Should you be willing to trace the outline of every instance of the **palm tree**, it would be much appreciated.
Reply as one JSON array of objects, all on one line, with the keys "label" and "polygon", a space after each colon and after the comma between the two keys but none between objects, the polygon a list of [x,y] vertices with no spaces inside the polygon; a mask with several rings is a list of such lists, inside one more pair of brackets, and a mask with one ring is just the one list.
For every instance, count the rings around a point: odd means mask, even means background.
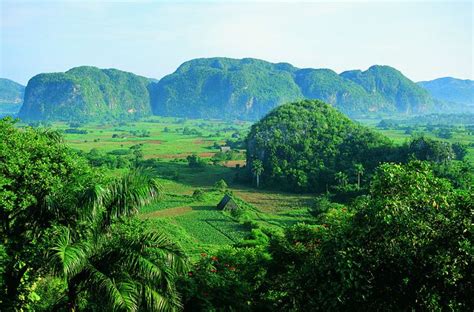
[{"label": "palm tree", "polygon": [[251,169],[254,176],[256,176],[257,189],[259,186],[259,179],[261,174],[263,173],[264,169],[262,161],[258,159],[256,159],[252,161],[252,165]]},{"label": "palm tree", "polygon": [[66,305],[69,311],[77,311],[79,296],[85,296],[94,302],[100,302],[107,310],[128,311],[136,311],[142,308],[152,311],[174,311],[180,307],[180,299],[176,290],[174,281],[177,274],[184,272],[186,267],[182,251],[162,233],[146,229],[142,221],[123,217],[135,214],[140,207],[158,197],[160,189],[154,180],[150,179],[138,172],[134,172],[115,181],[104,188],[97,188],[89,194],[85,211],[90,222],[85,223],[93,225],[73,232],[66,227],[59,227],[57,236],[51,249],[51,262],[55,274],[63,278],[67,286],[67,292],[65,297]]},{"label": "palm tree", "polygon": [[348,181],[348,177],[346,173],[342,172],[338,172],[335,174],[335,178],[338,182],[339,186],[344,187],[346,186]]},{"label": "palm tree", "polygon": [[357,185],[358,189],[360,189],[361,181],[361,177],[364,173],[364,169],[363,165],[359,163],[354,165],[354,168],[357,175]]}]

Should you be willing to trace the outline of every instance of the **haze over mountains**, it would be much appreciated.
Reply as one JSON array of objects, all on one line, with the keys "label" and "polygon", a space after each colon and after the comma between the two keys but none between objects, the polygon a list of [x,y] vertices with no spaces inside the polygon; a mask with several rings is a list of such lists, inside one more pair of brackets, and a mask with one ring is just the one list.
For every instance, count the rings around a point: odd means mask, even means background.
[{"label": "haze over mountains", "polygon": [[448,106],[455,109],[463,110],[467,107],[469,110],[474,111],[474,81],[457,79],[449,77],[443,77],[445,78],[440,78],[430,81],[424,81],[417,83],[429,91],[432,96],[440,100],[448,102]]},{"label": "haze over mountains", "polygon": [[[416,84],[393,67],[376,65],[365,71],[353,70],[339,74],[329,69],[299,69],[287,63],[272,63],[256,59],[205,58],[191,60],[182,64],[175,72],[158,81],[115,69],[103,69],[87,66],[74,68],[64,73],[54,73],[40,74],[30,79],[25,91],[24,102],[18,116],[25,120],[91,120],[99,118],[120,118],[130,116],[145,116],[151,114],[180,117],[257,120],[274,108],[284,103],[302,99],[319,99],[332,105],[352,117],[386,114],[399,114],[408,115],[453,110],[471,109],[474,82],[450,78],[444,78]],[[2,81],[0,92],[0,104],[6,99],[15,99],[17,105],[21,105],[21,86]]]},{"label": "haze over mountains", "polygon": [[8,114],[16,114],[20,108],[23,102],[24,92],[25,88],[24,86],[13,81],[5,78],[0,78],[0,116]]}]

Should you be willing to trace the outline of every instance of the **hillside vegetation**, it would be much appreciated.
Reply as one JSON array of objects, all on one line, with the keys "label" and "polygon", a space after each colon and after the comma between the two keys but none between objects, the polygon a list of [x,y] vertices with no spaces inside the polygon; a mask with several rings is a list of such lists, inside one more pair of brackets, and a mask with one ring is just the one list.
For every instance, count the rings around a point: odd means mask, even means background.
[{"label": "hillside vegetation", "polygon": [[103,118],[142,116],[150,114],[150,102],[148,89],[150,82],[147,78],[141,77],[134,74],[113,69],[100,69],[93,67],[84,66],[75,68],[63,73],[40,74],[30,79],[26,88],[24,103],[19,113],[20,119],[31,120],[40,120],[44,119],[55,120],[87,120]]},{"label": "hillside vegetation", "polygon": [[385,137],[375,132],[357,124],[329,105],[319,100],[306,100],[280,106],[274,110],[257,123],[253,125],[247,139],[247,164],[250,169],[256,160],[261,161],[263,165],[262,179],[264,183],[271,184],[289,190],[312,191],[323,191],[335,183],[337,172],[354,171],[357,165],[367,169],[374,169],[380,161],[388,159],[391,151],[391,142]]},{"label": "hillside vegetation", "polygon": [[289,102],[304,99],[318,99],[326,102],[352,117],[385,114],[416,114],[430,112],[437,105],[426,90],[410,80],[397,70],[388,66],[373,66],[365,71],[349,71],[339,74],[329,69],[299,69],[287,63],[273,63],[256,59],[205,58],[191,60],[182,64],[175,72],[157,81],[114,69],[101,69],[86,66],[74,68],[64,73],[39,74],[31,79],[26,88],[24,104],[20,112],[20,118],[27,120],[85,120],[149,115],[152,111],[155,115],[194,118],[208,118],[250,120],[257,120],[279,105]]},{"label": "hillside vegetation", "polygon": [[188,61],[181,65],[174,73],[163,78],[153,87],[152,98],[153,112],[158,115],[209,118],[259,119],[274,107],[287,102],[305,98],[322,100],[336,107],[345,113],[353,115],[394,112],[406,114],[425,112],[432,108],[433,101],[428,92],[404,76],[396,69],[386,66],[372,66],[366,71],[350,71],[339,75],[330,69],[300,69],[286,63],[272,63],[256,59],[207,58]]}]

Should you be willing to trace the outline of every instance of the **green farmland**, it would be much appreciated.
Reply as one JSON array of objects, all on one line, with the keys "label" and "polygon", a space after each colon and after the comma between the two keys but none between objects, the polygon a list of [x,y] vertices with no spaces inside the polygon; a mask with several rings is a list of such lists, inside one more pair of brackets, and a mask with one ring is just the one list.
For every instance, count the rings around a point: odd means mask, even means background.
[{"label": "green farmland", "polygon": [[[244,138],[251,124],[247,122],[232,122],[193,120],[160,117],[153,117],[144,121],[125,123],[115,125],[94,123],[81,125],[77,129],[88,133],[66,133],[70,126],[66,123],[52,123],[52,128],[64,131],[65,142],[73,148],[88,153],[94,148],[103,154],[118,150],[127,150],[134,145],[142,144],[143,158],[157,160],[146,170],[160,181],[164,195],[158,203],[141,208],[141,217],[164,229],[173,237],[177,238],[186,251],[195,256],[204,251],[211,251],[217,247],[237,243],[248,235],[252,227],[217,209],[216,206],[224,195],[224,191],[214,190],[214,184],[221,179],[229,185],[228,190],[252,208],[251,216],[255,221],[277,229],[303,221],[309,217],[307,210],[312,204],[312,195],[297,195],[265,190],[260,190],[235,182],[236,168],[245,164],[245,151],[238,148],[234,150],[233,159],[214,165],[210,161],[219,150],[218,145],[225,145],[226,141],[233,137]],[[197,155],[209,164],[202,168],[189,168],[186,157],[193,154]],[[193,192],[199,189],[205,193],[200,199],[193,198]],[[119,173],[122,169],[112,169],[111,173]]]},{"label": "green farmland", "polygon": [[[235,218],[229,214],[218,210],[216,206],[224,195],[224,191],[213,188],[217,181],[224,180],[228,185],[228,191],[250,208],[250,217],[254,223],[273,228],[277,230],[310,219],[308,210],[314,203],[313,196],[309,194],[293,194],[254,188],[244,184],[236,182],[237,166],[243,166],[245,162],[245,150],[241,148],[233,149],[233,159],[212,164],[212,158],[228,140],[242,140],[247,135],[251,122],[229,122],[158,117],[152,117],[142,121],[114,124],[88,123],[75,128],[84,133],[67,133],[71,126],[66,123],[52,123],[52,128],[64,131],[65,142],[73,148],[87,153],[94,149],[102,153],[110,153],[119,150],[126,151],[137,145],[141,145],[144,160],[154,159],[147,171],[157,178],[163,188],[164,195],[158,203],[141,208],[141,217],[159,227],[164,229],[179,241],[186,251],[195,256],[204,251],[211,251],[223,245],[229,245],[237,243],[249,234],[252,226]],[[380,131],[398,144],[402,144],[412,137],[403,130],[382,130],[375,127],[378,121],[366,120],[360,122]],[[455,131],[449,142],[460,142],[469,146],[467,160],[474,162],[474,137],[464,131]],[[207,164],[200,168],[190,168],[186,158],[193,154],[198,156]],[[197,190],[202,190],[203,196],[197,198],[192,194]],[[118,173],[122,169],[112,169],[111,173]],[[430,137],[434,138],[434,134],[426,133]]]}]

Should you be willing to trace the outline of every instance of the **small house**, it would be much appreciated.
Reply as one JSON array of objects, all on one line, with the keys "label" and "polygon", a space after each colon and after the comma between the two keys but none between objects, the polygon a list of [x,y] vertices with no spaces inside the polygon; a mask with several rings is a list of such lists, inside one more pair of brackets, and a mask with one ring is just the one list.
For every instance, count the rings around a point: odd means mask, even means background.
[{"label": "small house", "polygon": [[216,209],[228,211],[237,210],[239,207],[232,197],[226,194],[218,204]]}]

